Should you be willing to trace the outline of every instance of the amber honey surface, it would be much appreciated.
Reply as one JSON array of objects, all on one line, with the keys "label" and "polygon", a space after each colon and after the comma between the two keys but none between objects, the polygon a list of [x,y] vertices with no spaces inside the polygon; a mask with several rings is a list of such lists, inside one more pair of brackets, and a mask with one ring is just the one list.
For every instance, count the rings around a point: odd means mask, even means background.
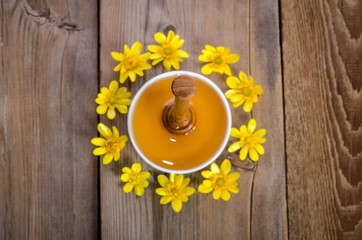
[{"label": "amber honey surface", "polygon": [[133,120],[134,138],[143,154],[154,163],[159,166],[169,169],[176,170],[182,170],[194,168],[206,162],[217,150],[221,145],[225,136],[227,128],[227,115],[222,102],[215,90],[205,83],[199,80],[195,79],[197,88],[195,95],[191,98],[191,101],[197,116],[195,129],[187,135],[181,136],[172,134],[163,126],[162,119],[162,113],[166,103],[174,97],[171,90],[172,79],[163,79],[149,86],[141,95],[135,107]]}]

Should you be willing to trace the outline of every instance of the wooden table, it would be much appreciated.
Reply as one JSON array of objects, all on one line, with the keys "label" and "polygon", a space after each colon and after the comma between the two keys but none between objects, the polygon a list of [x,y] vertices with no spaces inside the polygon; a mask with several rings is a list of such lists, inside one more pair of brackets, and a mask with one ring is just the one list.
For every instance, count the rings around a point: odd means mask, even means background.
[{"label": "wooden table", "polygon": [[[307,0],[303,1],[237,0],[211,1],[133,0],[1,0],[0,9],[0,239],[258,239],[362,239],[362,37],[362,2],[358,0]],[[264,87],[264,92],[250,114],[232,108],[233,126],[238,127],[252,118],[256,119],[259,127],[267,129],[266,153],[256,164],[248,160],[241,162],[235,155],[224,152],[216,162],[220,163],[224,157],[232,158],[233,170],[241,174],[239,181],[240,192],[227,202],[213,200],[211,195],[194,194],[179,213],[174,213],[170,206],[161,206],[155,193],[157,172],[141,160],[129,141],[121,154],[121,159],[106,166],[92,154],[91,138],[97,136],[96,126],[98,122],[117,126],[122,134],[127,134],[126,115],[118,116],[112,121],[96,114],[94,100],[100,88],[120,76],[112,70],[116,63],[110,55],[111,50],[122,52],[123,45],[141,41],[144,47],[154,43],[153,34],[173,30],[185,40],[184,48],[191,56],[181,64],[181,69],[200,73],[202,64],[197,59],[206,44],[227,46],[241,58],[232,68],[235,76],[240,70],[250,74]],[[135,162],[140,162],[145,169],[151,172],[150,186],[142,197],[123,193],[120,178],[122,168]],[[149,70],[134,83],[124,83],[134,94],[149,79],[166,70],[160,65]],[[226,75],[213,74],[209,78],[226,91]],[[188,175],[194,188],[203,181],[199,172]]]}]

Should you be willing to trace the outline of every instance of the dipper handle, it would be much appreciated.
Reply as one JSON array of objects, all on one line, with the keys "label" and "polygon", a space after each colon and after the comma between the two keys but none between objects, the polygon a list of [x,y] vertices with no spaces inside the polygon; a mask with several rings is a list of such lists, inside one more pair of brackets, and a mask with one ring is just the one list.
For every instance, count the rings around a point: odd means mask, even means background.
[{"label": "dipper handle", "polygon": [[179,135],[185,135],[194,129],[196,120],[196,116],[195,112],[190,105],[190,98],[195,95],[196,89],[196,85],[195,81],[192,77],[183,74],[176,77],[172,82],[171,89],[175,97],[174,103],[169,105],[164,109],[163,116],[163,122],[165,127],[172,133]]}]

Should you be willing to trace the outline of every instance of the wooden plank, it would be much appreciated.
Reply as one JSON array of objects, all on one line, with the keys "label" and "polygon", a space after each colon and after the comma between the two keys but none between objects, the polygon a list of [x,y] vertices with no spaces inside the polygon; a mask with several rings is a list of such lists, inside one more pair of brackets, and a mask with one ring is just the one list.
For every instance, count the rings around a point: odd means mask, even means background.
[{"label": "wooden plank", "polygon": [[96,133],[97,117],[93,100],[97,93],[98,84],[97,77],[97,1],[88,1],[86,5],[79,1],[66,1],[51,0],[47,1],[1,1],[1,40],[0,119],[0,239],[97,239],[97,160],[92,155],[92,147],[89,141]]},{"label": "wooden plank", "polygon": [[[151,168],[138,157],[131,144],[127,143],[126,147],[121,153],[121,159],[106,166],[101,165],[101,199],[102,239],[251,239],[251,215],[254,216],[252,232],[258,237],[267,239],[270,235],[282,238],[286,236],[285,180],[283,139],[274,142],[270,140],[266,147],[270,153],[260,161],[259,174],[253,171],[254,167],[252,163],[241,164],[236,155],[224,152],[216,163],[220,163],[226,157],[233,158],[233,170],[242,173],[239,181],[240,193],[232,196],[230,202],[214,201],[211,195],[196,194],[190,197],[190,201],[184,205],[181,213],[174,213],[170,206],[161,206],[154,189],[158,187],[156,178],[159,173]],[[241,56],[240,61],[231,67],[235,75],[240,71],[250,72],[249,46],[257,49],[258,45],[251,45],[249,41],[249,26],[260,29],[249,23],[250,14],[249,1],[134,1],[102,0],[101,5],[101,50],[101,86],[108,86],[109,82],[119,78],[119,73],[114,73],[113,68],[116,63],[110,55],[111,50],[122,52],[124,43],[130,45],[139,40],[145,45],[154,44],[153,34],[160,31],[165,33],[172,28],[185,40],[184,48],[191,57],[181,64],[181,69],[200,72],[202,63],[198,61],[198,56],[206,44],[226,46]],[[266,59],[274,57],[269,74],[273,74],[273,84],[264,77],[260,77],[260,83],[273,87],[272,94],[277,94],[278,98],[274,101],[271,94],[267,95],[262,103],[256,106],[262,109],[275,108],[275,120],[267,124],[268,117],[258,112],[260,121],[271,130],[270,137],[283,137],[283,120],[282,115],[280,65],[277,14],[277,1],[267,3],[269,10],[274,11],[270,25],[276,38],[268,48],[275,48]],[[127,194],[122,191],[123,185],[119,179],[122,167],[128,166],[137,161],[152,174],[150,186],[142,197],[137,197],[133,194]],[[143,83],[165,70],[159,65],[145,72],[145,77],[137,77],[136,83],[125,82],[124,86],[128,87],[134,95]],[[110,126],[115,124],[120,130],[121,134],[127,134],[126,117],[118,115],[112,122],[102,116],[100,121]],[[248,122],[251,116],[240,109],[232,109],[233,119],[233,126],[237,127]],[[227,88],[225,83],[226,77],[213,73],[210,77],[224,92]],[[203,181],[199,172],[186,175],[191,178],[191,186],[196,188]],[[267,63],[264,59],[259,69],[254,63],[256,76],[261,76],[262,68],[267,68]],[[273,184],[281,184],[265,190],[259,186],[269,181]],[[257,209],[251,214],[251,198],[256,207],[263,209],[263,213]],[[259,9],[263,9],[262,5],[255,5],[254,14],[257,18],[262,16],[255,14]],[[268,167],[274,164],[280,165],[272,167],[275,173],[266,173]],[[262,59],[257,51],[253,56],[257,59]],[[256,185],[254,195],[252,189],[254,177]],[[260,224],[263,219],[271,223]],[[270,33],[264,30],[263,36]]]},{"label": "wooden plank", "polygon": [[283,99],[283,92],[281,71],[280,40],[278,5],[278,1],[251,0],[250,33],[250,72],[254,79],[263,86],[264,91],[258,102],[253,109],[252,114],[261,128],[267,128],[266,142],[264,146],[266,150],[265,153],[257,165],[257,174],[255,175],[252,196],[252,214],[251,229],[252,239],[288,239],[286,192],[285,153]]},{"label": "wooden plank", "polygon": [[291,239],[362,239],[362,104],[362,47],[361,30],[362,6],[361,1],[294,1],[282,0],[283,28],[283,56],[284,68],[287,153],[288,166],[288,202],[290,235]]}]

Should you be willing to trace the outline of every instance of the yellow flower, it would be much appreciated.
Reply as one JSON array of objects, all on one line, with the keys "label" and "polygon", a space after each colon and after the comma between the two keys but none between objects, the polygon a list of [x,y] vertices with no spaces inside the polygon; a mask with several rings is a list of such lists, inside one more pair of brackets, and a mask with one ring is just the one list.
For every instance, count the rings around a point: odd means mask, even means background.
[{"label": "yellow flower", "polygon": [[105,125],[103,123],[99,123],[97,126],[98,132],[105,138],[97,137],[92,139],[91,142],[93,145],[98,146],[95,150],[94,148],[93,154],[97,156],[101,155],[105,155],[103,158],[103,164],[109,164],[113,159],[113,157],[116,162],[120,157],[120,151],[124,148],[127,141],[128,141],[128,137],[124,135],[120,136],[118,131],[116,127],[114,126],[112,127],[112,131]]},{"label": "yellow flower", "polygon": [[111,52],[112,57],[116,60],[120,62],[114,69],[114,71],[120,71],[120,83],[124,83],[128,77],[129,77],[132,82],[135,82],[136,78],[136,74],[140,76],[144,76],[143,70],[151,69],[151,65],[147,61],[151,53],[145,53],[141,55],[142,44],[139,42],[135,42],[130,49],[126,44],[124,47],[124,54],[116,52]]},{"label": "yellow flower", "polygon": [[206,45],[204,50],[202,50],[202,55],[199,56],[199,60],[208,63],[203,66],[201,70],[202,74],[207,75],[211,74],[213,72],[217,72],[221,74],[226,73],[224,74],[231,75],[231,70],[228,64],[232,64],[237,62],[239,60],[239,56],[236,54],[229,54],[231,49],[220,46],[215,49],[214,47],[210,45]]},{"label": "yellow flower", "polygon": [[111,120],[115,118],[116,114],[115,108],[116,109],[121,113],[125,114],[129,111],[128,110],[127,106],[131,104],[131,100],[127,98],[131,97],[131,93],[127,92],[127,88],[125,87],[118,88],[118,82],[114,80],[110,83],[109,88],[103,87],[101,88],[101,92],[99,93],[97,98],[95,100],[97,104],[100,104],[97,108],[97,113],[100,114],[105,114],[107,111],[107,117]]},{"label": "yellow flower", "polygon": [[240,140],[230,145],[228,149],[229,152],[234,152],[240,149],[240,159],[245,160],[248,153],[251,160],[255,161],[259,161],[259,154],[264,155],[264,149],[262,145],[266,140],[266,139],[262,137],[266,134],[266,129],[260,129],[254,133],[256,126],[256,121],[253,119],[251,119],[248,124],[248,128],[246,125],[242,125],[239,131],[236,127],[231,129],[231,136],[240,139]]},{"label": "yellow flower", "polygon": [[180,68],[179,62],[183,62],[183,58],[187,58],[190,56],[185,51],[178,49],[183,46],[184,41],[183,39],[179,40],[180,37],[177,35],[175,36],[174,32],[171,30],[169,30],[167,38],[163,33],[159,32],[154,35],[154,39],[160,45],[149,45],[147,49],[153,53],[150,57],[152,61],[152,65],[155,65],[163,60],[163,65],[167,71],[170,71],[172,65],[176,69]]},{"label": "yellow flower", "polygon": [[220,169],[216,163],[211,163],[211,171],[207,170],[201,172],[202,176],[207,179],[202,182],[202,184],[198,186],[198,191],[202,193],[208,193],[214,190],[213,195],[213,199],[217,200],[221,197],[224,201],[228,201],[231,197],[229,192],[235,193],[239,193],[238,184],[236,181],[240,176],[239,172],[235,172],[228,175],[231,169],[231,165],[230,160],[226,159],[221,163]]},{"label": "yellow flower", "polygon": [[144,193],[144,188],[148,187],[150,183],[146,180],[150,177],[150,172],[141,172],[142,168],[141,164],[137,163],[134,163],[131,167],[131,168],[126,167],[122,168],[123,175],[122,173],[121,177],[121,181],[125,182],[126,183],[123,190],[127,193],[131,192],[134,188],[135,195],[142,196]]},{"label": "yellow flower", "polygon": [[244,107],[244,112],[250,112],[252,109],[253,103],[256,103],[258,99],[258,95],[260,95],[264,92],[260,84],[254,85],[254,81],[251,75],[248,79],[245,73],[241,71],[239,75],[240,80],[233,76],[228,77],[226,81],[227,84],[231,89],[225,92],[225,96],[230,99],[233,103],[233,107],[236,108],[245,102]]},{"label": "yellow flower", "polygon": [[190,181],[190,178],[183,179],[185,178],[182,174],[178,175],[171,173],[169,179],[164,175],[158,175],[158,181],[162,188],[156,188],[156,193],[162,197],[160,201],[161,204],[166,204],[171,202],[172,207],[175,212],[179,212],[182,207],[182,202],[188,202],[188,196],[192,195],[195,191],[195,189],[191,187],[187,187]]}]

